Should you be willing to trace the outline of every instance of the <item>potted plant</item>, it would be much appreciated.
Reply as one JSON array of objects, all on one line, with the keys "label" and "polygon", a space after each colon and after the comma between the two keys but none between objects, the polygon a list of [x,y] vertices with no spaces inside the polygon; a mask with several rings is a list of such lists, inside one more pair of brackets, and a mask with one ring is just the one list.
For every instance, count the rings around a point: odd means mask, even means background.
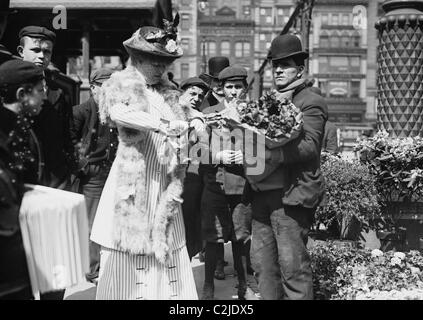
[{"label": "potted plant", "polygon": [[361,162],[367,166],[372,174],[376,177],[376,187],[384,204],[383,209],[384,223],[390,225],[381,233],[385,236],[391,232],[393,238],[401,238],[401,228],[407,228],[407,237],[408,247],[414,249],[419,249],[419,239],[423,231],[423,202],[421,201],[423,194],[423,138],[419,137],[399,138],[393,138],[385,131],[379,131],[374,137],[362,139],[357,144],[355,150],[359,152]]},{"label": "potted plant", "polygon": [[367,167],[356,160],[349,161],[333,155],[324,153],[322,156],[321,171],[325,181],[325,197],[321,204],[316,211],[316,221],[317,225],[322,225],[328,230],[333,230],[332,237],[340,239],[358,241],[362,230],[368,231],[372,220],[380,216],[380,207],[377,190],[374,182],[374,178]]}]

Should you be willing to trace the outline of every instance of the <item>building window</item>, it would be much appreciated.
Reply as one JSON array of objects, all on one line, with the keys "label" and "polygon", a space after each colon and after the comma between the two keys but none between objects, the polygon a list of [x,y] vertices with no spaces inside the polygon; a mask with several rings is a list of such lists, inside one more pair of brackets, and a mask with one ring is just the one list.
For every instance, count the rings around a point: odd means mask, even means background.
[{"label": "building window", "polygon": [[230,50],[230,42],[228,41],[222,41],[221,44],[221,55],[226,56],[227,56],[231,55]]},{"label": "building window", "polygon": [[328,90],[330,98],[331,97],[347,97],[348,93],[348,82],[344,81],[329,81],[328,86]]},{"label": "building window", "polygon": [[189,39],[185,38],[182,38],[181,41],[182,48],[184,52],[188,53],[190,50],[190,43]]},{"label": "building window", "polygon": [[350,25],[350,15],[348,14],[342,14],[342,25]]},{"label": "building window", "polygon": [[342,36],[341,39],[341,46],[344,47],[349,47],[350,45],[350,37],[348,36]]},{"label": "building window", "polygon": [[242,57],[242,42],[236,42],[235,45],[235,56],[238,57]]},{"label": "building window", "polygon": [[356,56],[352,56],[354,57],[350,57],[350,71],[353,72],[359,73],[360,71],[360,57]]},{"label": "building window", "polygon": [[271,25],[272,23],[272,8],[260,8],[260,24],[263,25]]},{"label": "building window", "polygon": [[181,66],[181,79],[184,80],[188,78],[189,78],[189,64],[185,63],[182,63]]},{"label": "building window", "polygon": [[350,93],[351,91],[351,97],[355,98],[359,98],[360,96],[360,81],[352,81],[351,84],[351,88]]},{"label": "building window", "polygon": [[260,49],[261,51],[265,51],[270,48],[270,46],[272,39],[272,34],[270,33],[268,34],[260,34],[260,45],[259,43]]},{"label": "building window", "polygon": [[319,73],[329,73],[328,56],[319,56],[318,60],[319,62]]},{"label": "building window", "polygon": [[214,41],[208,41],[206,42],[206,46],[207,56],[210,57],[215,56],[216,54],[216,42]]},{"label": "building window", "polygon": [[359,33],[358,32],[354,32],[353,36],[352,37],[352,46],[355,47],[360,47],[361,38]]},{"label": "building window", "polygon": [[290,15],[290,8],[288,7],[284,8],[278,8],[277,11],[277,24],[280,25],[284,25],[288,22]]},{"label": "building window", "polygon": [[321,24],[324,25],[328,25],[329,20],[328,18],[328,14],[324,13],[326,14],[321,14]]},{"label": "building window", "polygon": [[339,14],[332,14],[331,17],[331,25],[339,25]]},{"label": "building window", "polygon": [[250,6],[243,6],[243,14],[246,16],[250,16],[251,12],[251,10]]},{"label": "building window", "polygon": [[325,34],[324,34],[320,36],[319,43],[319,47],[326,48],[330,47],[329,46],[329,36]]},{"label": "building window", "polygon": [[244,42],[243,45],[243,56],[246,57],[250,56],[251,48],[250,42]]},{"label": "building window", "polygon": [[336,35],[332,35],[329,39],[330,45],[330,47],[335,48],[341,47],[340,46],[340,37]]},{"label": "building window", "polygon": [[190,15],[188,14],[182,14],[181,17],[181,29],[184,30],[189,30],[190,28]]}]

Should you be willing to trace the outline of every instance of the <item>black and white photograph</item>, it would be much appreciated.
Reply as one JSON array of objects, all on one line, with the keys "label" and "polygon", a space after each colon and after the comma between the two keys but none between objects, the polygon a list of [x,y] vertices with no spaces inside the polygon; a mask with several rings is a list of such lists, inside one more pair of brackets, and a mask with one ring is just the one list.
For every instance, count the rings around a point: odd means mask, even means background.
[{"label": "black and white photograph", "polygon": [[262,300],[423,300],[423,0],[0,0],[0,300],[135,300],[164,301],[151,308],[166,318],[255,317],[272,311]]}]

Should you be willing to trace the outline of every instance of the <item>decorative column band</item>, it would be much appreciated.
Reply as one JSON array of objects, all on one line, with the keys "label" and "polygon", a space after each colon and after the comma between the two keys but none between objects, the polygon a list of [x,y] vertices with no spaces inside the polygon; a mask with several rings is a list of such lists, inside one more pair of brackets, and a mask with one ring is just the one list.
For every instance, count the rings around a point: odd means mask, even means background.
[{"label": "decorative column band", "polygon": [[377,82],[378,113],[377,118],[378,129],[385,130],[395,137],[403,137],[423,135],[423,17],[423,13],[417,9],[423,8],[423,1],[395,1],[387,1],[382,5],[387,14],[374,25],[378,32],[379,40],[377,61],[378,65]]}]

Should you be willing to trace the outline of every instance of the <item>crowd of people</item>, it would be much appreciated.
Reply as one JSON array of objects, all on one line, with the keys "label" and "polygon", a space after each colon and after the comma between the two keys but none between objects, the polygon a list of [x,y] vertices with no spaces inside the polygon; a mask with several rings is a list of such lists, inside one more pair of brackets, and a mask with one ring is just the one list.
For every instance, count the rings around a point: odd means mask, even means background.
[{"label": "crowd of people", "polygon": [[[184,53],[177,44],[176,28],[141,27],[123,44],[129,56],[126,67],[120,71],[101,68],[92,72],[90,78],[91,98],[76,107],[68,105],[63,93],[47,76],[55,41],[55,33],[43,27],[29,26],[21,29],[17,51],[22,59],[13,59],[0,64],[0,211],[0,299],[31,299],[32,295],[19,226],[19,207],[25,192],[25,182],[84,194],[90,231],[90,269],[86,279],[97,285],[96,299],[214,299],[214,281],[225,278],[224,244],[230,241],[238,284],[238,299],[245,299],[247,287],[247,273],[255,275],[262,299],[313,299],[312,273],[306,244],[315,211],[323,196],[323,181],[320,171],[320,154],[322,149],[337,152],[327,137],[333,138],[333,127],[327,124],[328,113],[325,101],[303,76],[308,53],[303,50],[299,39],[293,35],[279,35],[272,42],[269,54],[275,87],[281,98],[288,96],[302,112],[304,125],[300,136],[283,147],[265,150],[266,174],[259,179],[250,179],[243,173],[244,154],[235,148],[207,154],[208,161],[196,163],[180,151],[186,148],[192,151],[196,145],[209,145],[212,139],[224,138],[224,134],[207,126],[206,115],[218,114],[234,108],[238,99],[246,99],[247,69],[231,64],[228,57],[211,57],[208,62],[208,72],[182,81],[179,86],[169,75],[168,67]],[[233,213],[241,206],[251,213],[250,237],[239,239],[235,233]],[[204,261],[204,282],[202,296],[198,297],[190,260],[197,256]],[[64,290],[42,294],[40,299],[63,299]]]}]

